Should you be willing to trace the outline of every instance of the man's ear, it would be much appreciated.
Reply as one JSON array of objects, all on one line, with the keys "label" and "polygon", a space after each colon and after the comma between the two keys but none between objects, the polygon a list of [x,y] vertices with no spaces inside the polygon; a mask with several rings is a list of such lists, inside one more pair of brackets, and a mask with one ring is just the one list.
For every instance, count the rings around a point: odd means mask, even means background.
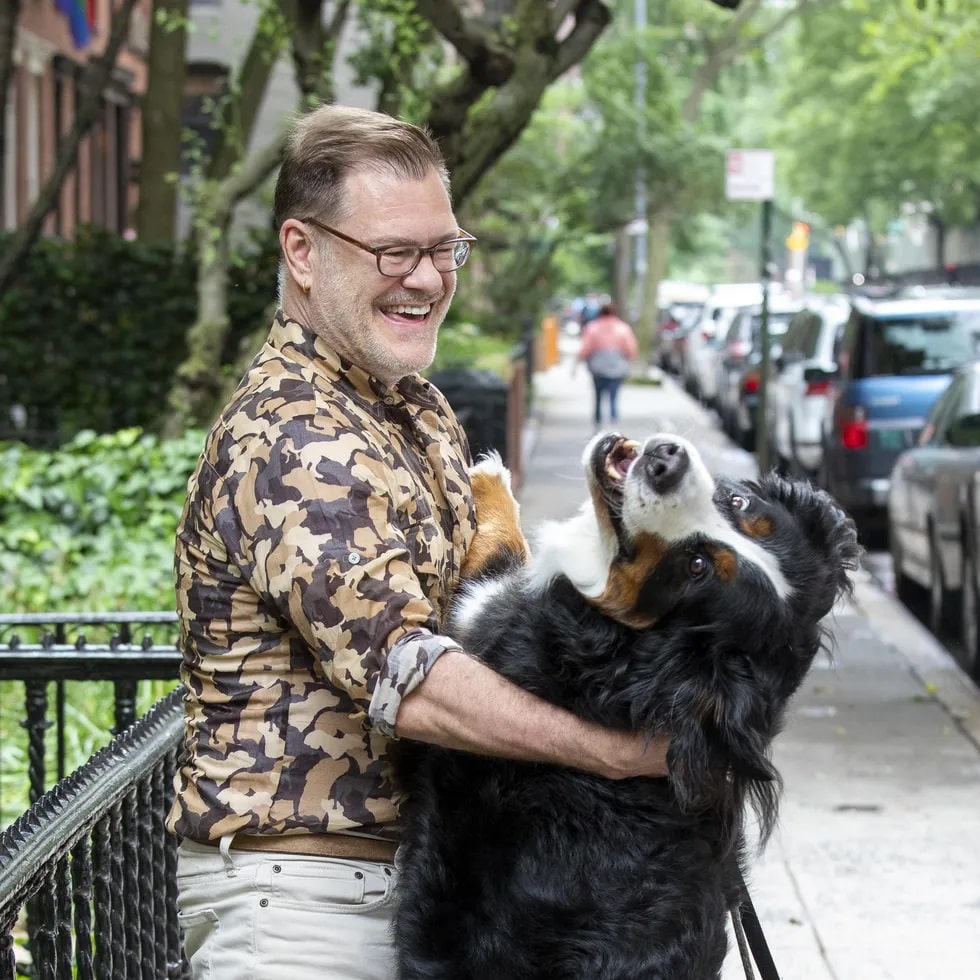
[{"label": "man's ear", "polygon": [[282,223],[279,232],[279,239],[284,262],[291,277],[303,292],[308,292],[313,280],[312,256],[314,244],[306,225],[297,219],[289,218]]}]

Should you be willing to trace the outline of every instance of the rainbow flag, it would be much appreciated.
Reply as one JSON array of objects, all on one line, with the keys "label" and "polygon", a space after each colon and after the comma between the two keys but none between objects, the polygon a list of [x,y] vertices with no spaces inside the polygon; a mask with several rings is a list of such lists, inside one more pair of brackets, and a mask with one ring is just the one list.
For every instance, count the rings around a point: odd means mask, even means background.
[{"label": "rainbow flag", "polygon": [[55,8],[67,18],[73,44],[76,49],[83,49],[91,42],[94,25],[94,3],[86,0],[55,0]]}]

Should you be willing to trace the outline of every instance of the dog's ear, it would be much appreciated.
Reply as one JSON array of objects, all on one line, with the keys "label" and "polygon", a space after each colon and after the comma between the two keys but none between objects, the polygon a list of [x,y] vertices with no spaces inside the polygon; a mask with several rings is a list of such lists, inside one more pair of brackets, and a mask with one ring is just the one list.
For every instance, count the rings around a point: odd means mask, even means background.
[{"label": "dog's ear", "polygon": [[813,573],[807,576],[807,588],[799,594],[796,603],[797,611],[809,621],[817,622],[830,611],[839,599],[851,597],[853,587],[851,574],[860,567],[863,550],[859,544],[855,523],[830,494],[804,480],[789,480],[771,471],[759,480],[760,494],[782,504],[794,517],[799,531],[811,545],[815,561],[810,567]]},{"label": "dog's ear", "polygon": [[853,583],[851,573],[859,569],[864,550],[859,543],[855,522],[826,491],[805,484],[799,491],[806,504],[802,509],[811,540],[824,549],[828,564],[827,569],[829,573],[822,588],[815,589],[812,595],[817,620],[828,614],[838,600],[851,597],[853,593]]},{"label": "dog's ear", "polygon": [[735,718],[716,719],[723,725],[732,726],[726,735],[705,717],[697,720],[691,715],[671,732],[668,759],[669,779],[679,805],[685,812],[694,813],[710,810],[739,820],[744,800],[748,798],[756,814],[762,840],[767,839],[775,824],[781,783],[779,775],[768,756],[766,739],[749,727],[740,728]]},{"label": "dog's ear", "polygon": [[521,528],[518,503],[512,492],[510,474],[497,453],[491,453],[481,459],[470,471],[477,522],[477,531],[467,551],[461,570],[462,579],[472,579],[487,575],[496,569],[526,562],[531,552]]}]

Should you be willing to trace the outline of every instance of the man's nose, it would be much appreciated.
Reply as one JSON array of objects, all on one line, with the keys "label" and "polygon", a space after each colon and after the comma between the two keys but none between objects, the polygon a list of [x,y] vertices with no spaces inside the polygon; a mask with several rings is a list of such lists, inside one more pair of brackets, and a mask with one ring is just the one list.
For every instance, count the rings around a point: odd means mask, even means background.
[{"label": "man's nose", "polygon": [[445,274],[436,269],[431,254],[423,254],[416,268],[410,273],[402,278],[403,283],[407,286],[421,291],[434,292],[442,289]]}]

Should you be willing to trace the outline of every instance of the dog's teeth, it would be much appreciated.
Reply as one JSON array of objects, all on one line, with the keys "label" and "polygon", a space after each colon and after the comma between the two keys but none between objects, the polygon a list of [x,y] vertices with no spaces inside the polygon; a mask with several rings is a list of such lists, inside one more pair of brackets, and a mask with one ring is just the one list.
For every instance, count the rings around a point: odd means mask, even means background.
[{"label": "dog's teeth", "polygon": [[618,469],[613,465],[607,465],[606,469],[606,473],[609,478],[617,482],[622,479],[622,475]]}]

